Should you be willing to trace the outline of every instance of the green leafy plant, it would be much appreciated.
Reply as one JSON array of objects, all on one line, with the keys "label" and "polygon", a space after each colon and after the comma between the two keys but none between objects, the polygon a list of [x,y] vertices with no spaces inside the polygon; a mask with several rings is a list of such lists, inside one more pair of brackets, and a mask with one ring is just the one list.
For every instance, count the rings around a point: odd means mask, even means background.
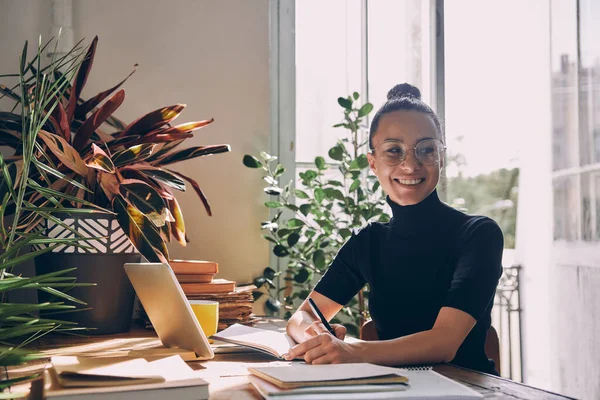
[{"label": "green leafy plant", "polygon": [[[13,90],[18,88],[20,112],[18,121],[11,113],[9,128],[19,127],[18,137],[3,124],[0,134],[3,138],[12,138],[16,156],[3,157],[0,152],[0,364],[4,367],[23,363],[41,356],[26,346],[49,332],[60,332],[84,329],[69,321],[37,317],[39,311],[56,313],[67,312],[75,308],[71,303],[86,304],[65,293],[66,289],[87,284],[75,283],[73,278],[64,276],[73,269],[32,277],[25,277],[13,272],[14,268],[31,259],[62,245],[86,246],[78,236],[62,239],[51,239],[35,228],[43,219],[51,219],[64,226],[61,221],[54,218],[53,213],[93,213],[95,209],[66,208],[62,203],[69,202],[80,204],[84,202],[49,187],[48,176],[64,176],[59,170],[39,162],[36,157],[38,147],[37,136],[59,103],[59,99],[68,88],[76,69],[82,62],[82,49],[76,47],[69,54],[53,60],[49,66],[41,68],[41,55],[50,42],[43,46],[39,42],[35,58],[27,62],[28,44],[23,47],[18,74],[1,75],[0,78],[16,78],[18,82],[14,89],[0,87],[5,92],[18,93]],[[37,304],[11,303],[7,294],[25,289],[35,289],[53,294],[61,301]],[[0,385],[0,392],[18,382],[35,377],[29,376],[12,379],[3,376]],[[47,247],[31,251],[30,246],[42,244]],[[80,185],[75,181],[65,178],[66,184],[74,186]],[[11,393],[8,397],[1,393],[0,398],[13,398],[17,395]]]},{"label": "green leafy plant", "polygon": [[[273,245],[273,253],[287,261],[286,269],[282,273],[284,283],[278,290],[283,293],[285,317],[289,316],[309,294],[317,280],[325,272],[340,248],[355,230],[372,221],[389,221],[389,216],[384,212],[385,198],[375,177],[369,173],[367,156],[368,140],[363,138],[365,130],[364,121],[373,108],[372,104],[358,105],[359,94],[355,92],[352,96],[338,98],[338,103],[343,109],[343,121],[333,126],[345,129],[348,136],[341,139],[328,152],[329,162],[322,156],[315,157],[315,168],[299,172],[298,188],[291,182],[281,188],[279,179],[285,171],[284,167],[276,162],[276,157],[263,152],[259,157],[245,155],[243,161],[245,166],[262,170],[266,186],[264,191],[272,198],[265,202],[265,206],[276,211],[272,219],[262,223],[263,237]],[[367,306],[368,290],[364,289],[343,309],[342,315],[335,321],[344,323],[351,334],[357,335],[359,327],[368,315]],[[273,271],[267,268],[264,276],[254,281],[257,286],[266,284],[275,287]]]},{"label": "green leafy plant", "polygon": [[[207,199],[196,180],[170,169],[171,165],[181,161],[230,151],[229,145],[224,144],[178,148],[184,141],[194,136],[192,132],[212,123],[212,119],[172,126],[171,122],[180,115],[186,105],[178,104],[157,109],[128,124],[123,123],[113,115],[125,100],[125,91],[119,89],[132,73],[112,87],[84,101],[81,95],[92,66],[98,40],[97,36],[90,45],[70,87],[57,95],[56,106],[51,110],[45,110],[47,118],[42,125],[34,145],[37,151],[33,161],[38,168],[38,177],[48,183],[48,190],[62,193],[80,207],[102,207],[114,212],[120,225],[139,252],[149,261],[166,263],[169,257],[166,243],[174,239],[185,246],[187,242],[183,214],[173,191],[185,191],[187,181],[193,188],[210,216],[211,210]],[[10,112],[0,114],[0,145],[16,148],[15,157],[23,157],[17,149],[23,139],[22,115]],[[0,93],[22,105],[22,96],[38,84],[37,79],[29,77],[21,87],[0,87]],[[60,174],[48,174],[45,168],[52,168]],[[42,196],[35,193],[32,202]],[[48,77],[54,83],[53,76]]]}]

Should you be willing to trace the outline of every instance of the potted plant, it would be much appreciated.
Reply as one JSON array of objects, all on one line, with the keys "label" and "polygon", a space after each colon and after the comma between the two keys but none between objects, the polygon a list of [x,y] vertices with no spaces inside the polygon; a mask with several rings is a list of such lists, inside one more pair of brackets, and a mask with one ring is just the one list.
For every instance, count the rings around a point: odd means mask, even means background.
[{"label": "potted plant", "polygon": [[[21,276],[20,267],[33,258],[63,245],[86,245],[81,237],[54,239],[35,229],[38,224],[58,211],[66,213],[94,213],[94,209],[68,208],[61,204],[68,196],[59,192],[49,196],[48,181],[37,179],[40,174],[62,176],[61,172],[49,166],[38,164],[35,153],[38,133],[57,104],[57,99],[67,87],[82,59],[80,51],[75,50],[66,56],[55,59],[51,65],[42,69],[40,59],[43,49],[39,44],[35,57],[27,63],[27,43],[25,43],[18,72],[11,75],[0,75],[4,79],[16,79],[18,91],[21,95],[19,131],[0,129],[0,135],[5,143],[9,141],[17,156],[4,156],[0,153],[0,366],[17,365],[42,356],[26,346],[49,332],[61,332],[82,329],[73,322],[61,319],[60,313],[74,310],[74,303],[86,305],[82,301],[64,292],[66,288],[85,286],[66,274],[72,271],[66,270],[31,277]],[[49,302],[12,302],[10,294],[33,290],[52,293],[60,300]],[[6,374],[0,382],[0,391],[4,391],[15,383],[36,377],[30,375],[13,379]],[[26,86],[26,74],[35,74],[36,86]],[[58,314],[48,318],[41,318],[38,314],[43,311]],[[32,203],[28,200],[37,193],[41,196],[39,201]],[[45,244],[45,249],[29,250],[30,246]],[[64,71],[59,74],[54,68],[60,64]],[[0,85],[3,91],[9,90]]]},{"label": "potted plant", "polygon": [[[283,284],[279,291],[283,293],[284,317],[289,317],[307,296],[320,276],[324,273],[342,245],[350,236],[354,230],[373,220],[385,222],[390,220],[385,210],[385,197],[375,176],[369,174],[367,157],[368,141],[361,138],[364,121],[373,108],[371,103],[357,104],[360,95],[355,91],[352,96],[338,98],[338,104],[343,108],[344,116],[343,121],[333,126],[346,129],[348,136],[341,139],[328,151],[329,163],[322,155],[315,158],[315,168],[299,173],[299,187],[295,188],[291,182],[281,188],[278,180],[285,170],[283,166],[276,163],[277,158],[263,152],[259,157],[244,155],[243,162],[245,166],[261,170],[266,186],[264,190],[270,197],[264,206],[277,211],[271,220],[262,223],[263,237],[272,244],[272,250],[275,255],[286,260],[287,265],[284,271],[276,272],[270,268],[266,268],[262,277],[255,279],[255,285],[259,287],[267,285],[269,289],[255,293],[258,298],[279,285],[274,281],[277,276],[283,275]],[[347,317],[342,321],[338,318],[333,322],[343,322],[349,333],[358,336],[358,330],[368,315],[367,304],[368,291],[365,287],[341,312]],[[265,304],[269,312],[276,313],[280,302],[273,298]],[[331,168],[336,168],[338,172],[334,178],[324,172]]]},{"label": "potted plant", "polygon": [[[69,89],[58,98],[58,102],[40,131],[36,143],[36,163],[57,169],[62,176],[40,174],[38,178],[47,181],[50,193],[61,193],[80,207],[102,207],[107,213],[79,216],[56,215],[54,219],[47,219],[44,228],[49,236],[60,238],[75,235],[98,239],[90,240],[87,247],[60,246],[36,259],[36,273],[45,273],[77,265],[78,279],[97,283],[97,287],[75,289],[75,294],[86,301],[91,308],[88,312],[72,314],[72,318],[85,326],[95,328],[95,333],[113,333],[128,330],[131,322],[134,292],[122,268],[123,263],[139,261],[140,256],[151,262],[168,262],[167,242],[173,239],[185,246],[187,241],[183,216],[174,191],[186,191],[186,180],[197,193],[207,212],[211,216],[210,206],[199,185],[192,178],[170,169],[171,165],[184,160],[230,151],[230,146],[225,144],[179,148],[185,140],[192,137],[194,131],[212,123],[212,119],[172,126],[171,122],[183,111],[186,105],[178,104],[157,109],[128,124],[123,123],[113,115],[124,101],[125,93],[120,87],[130,75],[112,87],[87,100],[80,97],[91,69],[98,41],[97,36],[90,45]],[[18,122],[21,116],[11,113],[0,114],[0,128],[10,126],[13,133],[20,130]],[[8,88],[0,88],[7,95],[20,104],[21,95]],[[39,83],[34,79],[25,85],[25,90]],[[43,196],[33,193],[31,202],[39,201]],[[0,139],[0,146],[8,143]]]}]

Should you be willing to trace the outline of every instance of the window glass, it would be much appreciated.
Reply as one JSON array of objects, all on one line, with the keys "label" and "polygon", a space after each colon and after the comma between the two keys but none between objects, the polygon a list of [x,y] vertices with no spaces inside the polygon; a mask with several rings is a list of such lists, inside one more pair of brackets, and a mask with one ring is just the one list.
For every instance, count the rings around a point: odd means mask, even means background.
[{"label": "window glass", "polygon": [[599,1],[580,0],[580,54],[579,77],[579,108],[580,155],[581,165],[600,162],[600,46],[597,45],[597,41],[600,36],[600,5]]},{"label": "window glass", "polygon": [[[296,162],[312,162],[317,155],[325,156],[329,150],[343,134],[331,126],[342,121],[342,111],[337,102],[337,97],[350,95],[355,91],[361,94],[360,104],[367,100],[373,104],[376,110],[385,102],[387,91],[396,84],[406,82],[416,85],[421,90],[423,99],[429,103],[430,83],[429,3],[418,0],[372,0],[368,2],[366,42],[368,50],[366,60],[362,56],[364,15],[360,0],[296,0]],[[362,93],[364,77],[368,80],[368,93]]]},{"label": "window glass", "polygon": [[588,241],[596,241],[600,239],[600,172],[595,171],[583,174],[582,175],[582,239]]},{"label": "window glass", "polygon": [[[498,222],[504,231],[506,248],[513,248],[515,243],[519,167],[521,153],[535,158],[536,148],[543,143],[531,143],[531,133],[542,128],[535,116],[545,114],[544,106],[531,101],[527,93],[543,91],[547,81],[530,78],[540,75],[540,66],[547,65],[547,55],[540,48],[539,42],[545,21],[539,15],[539,10],[522,0],[491,1],[464,0],[444,2],[445,22],[445,117],[447,156],[446,170],[447,178],[447,202],[452,205],[469,213],[489,216]],[[464,18],[467,13],[478,18]],[[511,28],[506,29],[508,20]]]},{"label": "window glass", "polygon": [[554,240],[564,240],[573,241],[579,239],[578,231],[579,219],[578,205],[579,201],[579,196],[577,188],[577,180],[580,177],[576,175],[566,177],[556,178],[553,185],[554,201]]},{"label": "window glass", "polygon": [[[565,1],[559,0],[551,2],[551,50],[552,80],[552,127],[553,149],[553,171],[578,166],[578,115],[577,92],[577,5],[575,1]],[[584,162],[590,158],[586,156]]]},{"label": "window glass", "polygon": [[428,49],[429,43],[429,4],[420,0],[373,0],[368,2],[368,71],[369,99],[378,109],[386,100],[387,91],[397,84],[406,82],[417,86],[421,91],[423,100],[429,103],[429,68],[430,58]]},{"label": "window glass", "polygon": [[336,99],[360,90],[361,84],[361,17],[360,0],[302,0],[296,2],[296,160],[300,162],[312,162],[317,155],[326,156],[329,149],[335,144],[340,133],[333,125],[341,121],[343,115]]}]

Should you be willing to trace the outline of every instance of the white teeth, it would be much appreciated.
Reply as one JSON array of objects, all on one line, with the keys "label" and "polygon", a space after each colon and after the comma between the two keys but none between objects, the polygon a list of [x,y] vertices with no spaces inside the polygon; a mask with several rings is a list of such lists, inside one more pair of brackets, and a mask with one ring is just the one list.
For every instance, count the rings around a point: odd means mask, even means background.
[{"label": "white teeth", "polygon": [[402,184],[409,185],[414,185],[418,184],[422,182],[422,179],[404,180],[402,180],[398,179],[397,181]]}]

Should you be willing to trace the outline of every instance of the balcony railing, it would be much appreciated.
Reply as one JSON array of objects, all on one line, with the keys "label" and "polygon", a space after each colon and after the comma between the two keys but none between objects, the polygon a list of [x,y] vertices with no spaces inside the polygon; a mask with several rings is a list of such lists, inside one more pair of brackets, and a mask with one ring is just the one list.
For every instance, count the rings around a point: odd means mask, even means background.
[{"label": "balcony railing", "polygon": [[520,291],[520,273],[522,269],[522,265],[514,265],[505,267],[497,288],[492,313],[492,324],[496,329],[498,333],[500,343],[501,375],[510,379],[522,382],[523,378],[522,363],[523,356],[522,345],[522,313]]}]

